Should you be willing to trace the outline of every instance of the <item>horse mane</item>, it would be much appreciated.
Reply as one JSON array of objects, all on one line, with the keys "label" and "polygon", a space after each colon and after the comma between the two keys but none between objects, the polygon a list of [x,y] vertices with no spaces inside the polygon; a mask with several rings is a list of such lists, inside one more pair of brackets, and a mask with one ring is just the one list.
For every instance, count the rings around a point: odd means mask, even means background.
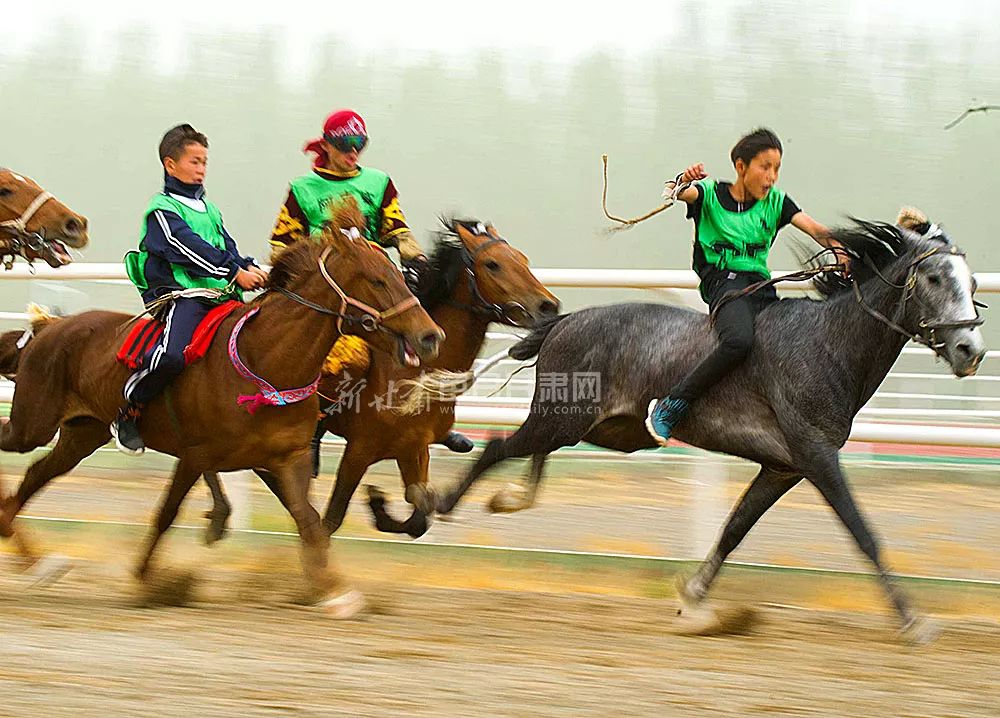
[{"label": "horse mane", "polygon": [[[851,217],[851,225],[831,230],[831,236],[850,252],[853,280],[861,284],[880,273],[884,275],[897,260],[910,252],[939,243],[950,244],[950,240],[942,230],[928,221],[921,211],[910,208],[903,208],[895,224],[867,220]],[[813,283],[822,299],[829,299],[851,290],[852,282],[835,273],[825,273],[814,278]],[[812,261],[814,267],[819,261]]]},{"label": "horse mane", "polygon": [[442,226],[435,233],[436,237],[429,263],[428,278],[425,285],[417,296],[421,303],[427,310],[431,310],[445,301],[451,298],[462,276],[462,271],[465,265],[463,257],[464,247],[458,235],[458,229],[460,225],[472,233],[476,233],[476,227],[485,224],[476,219],[442,216],[438,218]]},{"label": "horse mane", "polygon": [[325,248],[332,245],[341,232],[356,228],[363,233],[367,224],[354,196],[346,195],[331,206],[329,220],[324,224],[321,234],[295,242],[280,251],[273,262],[269,277],[269,285],[273,287],[289,289],[298,277],[315,269],[319,258]]}]

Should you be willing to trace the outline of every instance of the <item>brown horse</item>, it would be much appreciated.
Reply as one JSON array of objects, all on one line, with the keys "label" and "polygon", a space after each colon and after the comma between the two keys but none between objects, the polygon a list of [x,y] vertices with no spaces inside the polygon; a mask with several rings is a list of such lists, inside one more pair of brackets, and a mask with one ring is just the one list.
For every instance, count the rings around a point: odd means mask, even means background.
[{"label": "brown horse", "polygon": [[[424,404],[416,414],[400,414],[389,405],[400,403],[395,389],[418,376],[421,371],[399,366],[383,355],[375,354],[365,377],[350,376],[351,371],[323,378],[320,388],[326,415],[320,422],[318,437],[329,431],[347,440],[324,521],[331,534],[340,528],[350,501],[367,469],[379,460],[394,459],[400,471],[407,499],[415,508],[407,521],[397,522],[384,510],[385,496],[370,488],[370,504],[379,530],[421,536],[428,528],[427,518],[434,510],[435,497],[428,481],[429,445],[443,440],[454,424],[454,400]],[[491,321],[525,327],[558,314],[559,302],[532,274],[526,256],[504,240],[493,226],[478,221],[448,219],[436,245],[426,286],[418,291],[422,304],[448,336],[437,359],[425,365],[432,369],[461,374],[469,370],[482,347]],[[229,509],[216,474],[205,475],[215,500],[208,535],[209,542],[222,536]],[[281,484],[265,471],[256,472],[281,499]],[[345,395],[344,385],[361,388],[357,395]]]},{"label": "brown horse", "polygon": [[[14,259],[19,256],[31,263],[40,258],[53,268],[69,264],[72,260],[66,246],[81,249],[88,245],[87,219],[71,210],[33,180],[6,168],[0,168],[0,262],[7,270],[12,267]],[[16,346],[24,333],[19,331],[4,336],[12,335],[0,349],[0,355],[13,352],[16,361]],[[0,496],[3,496],[3,486],[0,482]],[[22,543],[21,548],[26,550],[27,546]]]},{"label": "brown horse", "polygon": [[[252,415],[237,400],[269,388],[234,371],[234,351],[246,367],[274,387],[306,387],[315,380],[332,345],[342,333],[364,333],[374,346],[408,364],[435,357],[443,334],[408,290],[401,274],[382,251],[360,238],[363,221],[355,203],[338,208],[320,243],[304,242],[284,253],[271,271],[271,291],[227,317],[219,330],[230,342],[216,340],[203,360],[187,368],[167,392],[145,408],[139,425],[147,447],[178,458],[171,485],[166,492],[136,575],[145,579],[156,544],[175,519],[179,506],[199,476],[205,471],[227,471],[263,467],[276,475],[303,544],[302,560],[307,579],[323,599],[319,602],[335,617],[347,617],[360,609],[360,594],[348,590],[344,580],[328,563],[329,536],[307,498],[311,475],[310,442],[319,408],[317,396],[281,406],[265,406]],[[0,450],[24,452],[46,445],[59,430],[59,439],[50,453],[30,466],[17,492],[0,506],[0,533],[9,536],[15,531],[12,522],[31,496],[55,477],[65,473],[109,440],[109,426],[122,403],[122,390],[130,371],[114,360],[127,328],[128,315],[93,310],[48,324],[21,353],[10,420],[0,432]],[[240,335],[235,329],[255,313],[261,315],[247,322]]]},{"label": "brown horse", "polygon": [[66,247],[83,248],[88,244],[87,219],[71,210],[31,179],[7,169],[0,168],[0,261],[9,269],[15,256],[20,256],[30,261],[41,259],[54,268],[72,262]]}]

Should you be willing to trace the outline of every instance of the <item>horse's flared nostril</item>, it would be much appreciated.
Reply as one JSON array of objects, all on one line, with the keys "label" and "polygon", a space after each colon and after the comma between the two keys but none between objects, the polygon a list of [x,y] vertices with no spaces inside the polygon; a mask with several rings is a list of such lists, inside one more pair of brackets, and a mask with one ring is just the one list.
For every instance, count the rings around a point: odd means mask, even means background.
[{"label": "horse's flared nostril", "polygon": [[78,236],[83,231],[84,227],[83,223],[79,220],[71,217],[66,220],[63,228],[66,235],[73,237]]},{"label": "horse's flared nostril", "polygon": [[423,336],[420,340],[420,347],[423,352],[431,352],[437,350],[440,340],[439,333],[431,333]]},{"label": "horse's flared nostril", "polygon": [[964,359],[968,359],[974,357],[974,352],[972,347],[969,343],[961,342],[955,345],[955,348],[957,353]]},{"label": "horse's flared nostril", "polygon": [[559,302],[546,299],[539,304],[538,313],[541,316],[546,317],[555,316],[558,312],[560,307]]}]

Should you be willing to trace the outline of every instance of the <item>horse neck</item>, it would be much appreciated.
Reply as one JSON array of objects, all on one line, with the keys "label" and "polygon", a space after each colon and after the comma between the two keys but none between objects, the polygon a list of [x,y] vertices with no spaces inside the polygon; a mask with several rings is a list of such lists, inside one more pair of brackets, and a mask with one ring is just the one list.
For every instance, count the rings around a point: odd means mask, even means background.
[{"label": "horse neck", "polygon": [[472,366],[482,347],[490,320],[467,307],[475,303],[467,281],[459,281],[450,299],[461,307],[450,304],[441,304],[429,312],[431,318],[445,331],[446,339],[441,346],[438,357],[429,365],[433,368],[457,372],[467,372]]},{"label": "horse neck", "polygon": [[[307,385],[319,375],[324,362],[340,333],[335,318],[321,313],[275,292],[270,292],[259,302],[260,311],[242,330],[239,344],[241,356],[251,371],[278,389],[294,388]],[[330,306],[329,298],[325,301],[316,300],[321,306]]]},{"label": "horse neck", "polygon": [[[860,306],[854,293],[850,291],[829,302],[829,313],[828,336],[833,337],[843,348],[839,351],[831,351],[830,356],[839,356],[841,364],[853,378],[858,391],[858,408],[868,401],[883,381],[898,358],[908,338],[871,315]],[[895,312],[901,298],[901,290],[889,286],[877,278],[865,282],[860,288],[864,301],[870,308],[895,321]]]}]

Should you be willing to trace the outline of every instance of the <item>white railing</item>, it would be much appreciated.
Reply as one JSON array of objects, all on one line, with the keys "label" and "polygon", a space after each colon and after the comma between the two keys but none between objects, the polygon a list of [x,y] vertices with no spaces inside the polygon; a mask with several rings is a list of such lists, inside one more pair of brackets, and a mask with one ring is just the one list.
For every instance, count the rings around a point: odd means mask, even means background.
[{"label": "white railing", "polygon": [[[941,419],[972,421],[996,420],[1000,413],[987,408],[957,409],[934,409],[934,423],[926,423],[928,408],[883,407],[871,406],[862,411],[851,435],[852,440],[866,442],[995,448],[1000,448],[1000,426],[983,425],[967,426],[942,424]],[[620,289],[691,290],[697,287],[698,279],[694,272],[685,270],[539,268],[533,271],[541,282],[551,287]],[[472,395],[459,400],[455,417],[461,423],[507,426],[518,426],[528,415],[528,402],[534,382],[533,374],[525,372],[510,383],[509,392],[520,396],[488,397]],[[121,263],[76,263],[57,269],[41,266],[33,268],[18,262],[10,271],[0,271],[0,280],[95,281],[117,283],[128,283]],[[877,393],[874,400],[902,402],[909,400],[983,403],[991,406],[1000,401],[998,396],[965,395],[906,391],[885,391]],[[893,372],[888,379],[924,388],[930,380],[948,379],[949,375],[924,372]],[[980,293],[1000,293],[1000,273],[976,274]],[[480,391],[490,391],[500,384],[516,362],[504,362],[498,368],[500,374],[483,378]],[[517,336],[507,332],[490,332],[486,338],[493,342],[511,342]],[[909,347],[904,350],[904,357],[920,358],[932,356],[928,349]],[[918,421],[913,423],[880,423],[872,421],[881,417],[909,417]],[[0,401],[10,401],[13,385],[0,383]],[[21,312],[0,312],[0,320],[23,320],[26,315]],[[1000,377],[984,376],[979,378],[979,387],[995,385]],[[793,291],[805,291],[809,286],[798,284],[788,287]],[[995,358],[1000,352],[989,352],[988,358]]]},{"label": "white railing", "polygon": [[[581,268],[539,268],[531,270],[543,284],[553,287],[594,288],[673,289],[694,289],[698,287],[698,277],[692,270],[601,269]],[[11,270],[0,272],[0,280],[35,279],[71,281],[76,280],[127,280],[123,265],[119,263],[88,263],[78,262],[58,269],[37,265],[33,268],[24,263],[15,263]],[[976,273],[978,291],[986,293],[1000,293],[1000,273]],[[808,283],[797,283],[786,288],[790,290],[804,291],[808,289]],[[778,276],[790,273],[789,271],[777,271],[772,274]]]}]

